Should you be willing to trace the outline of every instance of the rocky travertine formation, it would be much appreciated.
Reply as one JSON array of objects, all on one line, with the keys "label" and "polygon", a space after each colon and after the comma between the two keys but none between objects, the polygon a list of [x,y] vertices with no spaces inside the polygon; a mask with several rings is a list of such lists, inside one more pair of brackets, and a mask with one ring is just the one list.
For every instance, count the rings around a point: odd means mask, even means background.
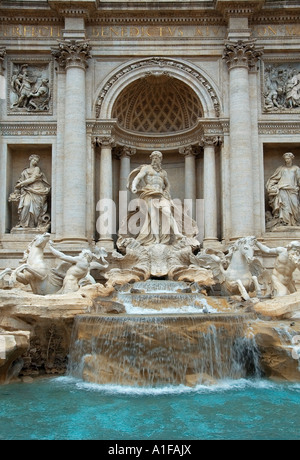
[{"label": "rocky travertine formation", "polygon": [[[89,312],[92,308],[96,297],[108,295],[112,291],[99,284],[95,285],[81,288],[80,292],[66,295],[55,295],[39,296],[19,289],[5,290],[0,290],[0,383],[5,383],[17,377],[22,369],[22,375],[61,374],[65,373],[74,318],[77,315]],[[111,311],[107,306],[106,310]]]},{"label": "rocky travertine formation", "polygon": [[[214,313],[170,315],[152,316],[152,322],[147,315],[128,315],[123,305],[113,289],[109,289],[100,284],[87,286],[72,294],[44,296],[35,295],[17,289],[0,291],[0,382],[5,383],[21,377],[48,374],[58,375],[66,373],[71,340],[75,317],[84,319],[81,325],[80,338],[89,346],[85,341],[97,323],[105,326],[106,332],[98,334],[96,341],[99,345],[109,336],[109,347],[105,352],[87,353],[84,366],[84,378],[99,382],[99,369],[101,369],[101,382],[112,382],[116,375],[123,368],[116,362],[116,355],[122,356],[126,348],[140,339],[147,355],[153,358],[160,346],[160,341],[169,335],[176,356],[171,359],[169,352],[162,360],[162,367],[151,366],[151,360],[147,359],[142,366],[154,382],[158,375],[163,375],[166,380],[192,385],[199,383],[211,383],[225,375],[233,358],[244,364],[240,375],[251,375],[260,369],[262,375],[268,378],[293,381],[300,381],[299,361],[297,357],[297,339],[300,335],[300,324],[299,313],[300,297],[298,293],[284,297],[257,302],[251,301],[243,302],[236,297],[227,299],[215,297],[208,298],[217,305],[220,299],[219,309]],[[137,357],[135,369],[124,373],[124,382],[133,381],[136,371],[141,376]],[[201,365],[201,358],[211,345],[213,351],[209,355],[212,360]],[[170,364],[170,359],[183,369],[176,373]],[[139,293],[132,284],[133,294]],[[169,365],[164,367],[167,359]]]},{"label": "rocky travertine formation", "polygon": [[253,321],[250,326],[250,330],[254,337],[259,351],[259,356],[260,366],[264,376],[274,380],[291,381],[299,382],[300,378],[299,356],[297,342],[299,344],[300,320],[291,321],[289,320],[260,321]]},{"label": "rocky travertine formation", "polygon": [[274,319],[293,318],[293,316],[299,314],[300,308],[300,296],[298,291],[294,293],[286,296],[276,297],[260,302],[255,305],[255,311],[261,316]]}]

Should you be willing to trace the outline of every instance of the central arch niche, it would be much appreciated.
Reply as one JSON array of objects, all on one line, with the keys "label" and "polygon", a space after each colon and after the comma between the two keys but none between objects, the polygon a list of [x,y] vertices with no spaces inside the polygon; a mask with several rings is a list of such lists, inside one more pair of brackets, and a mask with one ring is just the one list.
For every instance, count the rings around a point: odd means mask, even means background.
[{"label": "central arch niche", "polygon": [[150,75],[139,79],[131,83],[120,93],[113,106],[112,113],[112,117],[118,120],[118,125],[124,129],[135,132],[159,135],[172,133],[189,129],[195,127],[200,116],[203,117],[203,108],[195,92],[187,85],[176,78],[164,74],[162,75]]}]

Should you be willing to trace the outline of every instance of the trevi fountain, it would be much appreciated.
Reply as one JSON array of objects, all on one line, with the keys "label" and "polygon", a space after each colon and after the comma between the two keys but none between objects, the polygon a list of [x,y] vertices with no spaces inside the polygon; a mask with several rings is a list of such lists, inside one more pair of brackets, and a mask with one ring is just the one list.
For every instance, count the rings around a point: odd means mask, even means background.
[{"label": "trevi fountain", "polygon": [[[166,394],[198,395],[205,391],[201,404],[205,415],[211,396],[225,406],[224,385],[254,385],[254,392],[264,385],[279,395],[283,385],[293,385],[285,391],[298,391],[300,380],[300,117],[299,6],[294,1],[246,0],[239,1],[223,0],[180,2],[139,2],[135,10],[127,2],[27,0],[17,9],[7,1],[1,2],[0,51],[1,134],[0,205],[0,380],[3,397],[15,388],[39,381],[61,382],[53,385],[71,385],[97,392],[99,388],[120,399],[125,392],[155,396]],[[73,438],[98,437],[97,433],[80,431],[77,422]],[[122,426],[125,437],[144,436],[133,427],[131,433]],[[117,439],[117,431],[103,432],[103,438]],[[181,436],[169,430],[160,436]],[[201,436],[190,427],[191,437]]]}]

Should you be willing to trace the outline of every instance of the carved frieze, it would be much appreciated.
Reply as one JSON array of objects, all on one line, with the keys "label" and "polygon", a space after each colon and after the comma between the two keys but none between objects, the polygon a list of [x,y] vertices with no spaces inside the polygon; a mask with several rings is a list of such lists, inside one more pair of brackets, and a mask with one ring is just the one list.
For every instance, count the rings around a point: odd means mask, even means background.
[{"label": "carved frieze", "polygon": [[25,59],[13,58],[9,61],[8,78],[9,83],[8,88],[8,105],[7,110],[9,114],[25,115],[30,114],[43,113],[48,115],[52,113],[52,62],[48,59],[38,59],[29,57]]},{"label": "carved frieze", "polygon": [[290,113],[300,112],[300,62],[283,62],[279,63],[265,62],[263,74],[263,87],[262,91],[263,107],[263,112]]},{"label": "carved frieze", "polygon": [[261,135],[269,135],[292,134],[300,134],[300,122],[285,122],[276,121],[272,122],[260,122],[258,125],[258,133]]},{"label": "carved frieze", "polygon": [[57,131],[57,127],[56,123],[39,123],[33,122],[35,123],[0,123],[0,132],[2,136],[56,136]]}]

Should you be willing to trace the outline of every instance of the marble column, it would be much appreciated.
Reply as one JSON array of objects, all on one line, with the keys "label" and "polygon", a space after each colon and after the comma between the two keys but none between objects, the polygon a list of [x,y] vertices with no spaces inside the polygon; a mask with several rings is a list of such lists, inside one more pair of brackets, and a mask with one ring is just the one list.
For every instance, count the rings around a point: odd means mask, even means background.
[{"label": "marble column", "polygon": [[53,186],[52,191],[52,203],[55,199],[56,207],[55,216],[52,215],[52,220],[55,217],[55,234],[56,240],[62,240],[64,233],[64,226],[63,228],[64,220],[64,144],[65,122],[65,82],[66,80],[65,69],[58,67],[57,70],[57,124],[56,147],[56,157],[52,159],[53,166],[53,171],[55,171],[55,175],[53,178],[53,183],[55,180],[55,196],[53,196]]},{"label": "marble column", "polygon": [[86,202],[87,198],[86,167],[86,130],[85,99],[85,73],[87,65],[87,61],[90,56],[90,48],[88,43],[83,40],[64,40],[60,42],[58,50],[52,50],[52,53],[58,61],[60,66],[65,68],[66,72],[65,95],[65,119],[64,142],[64,160],[63,173],[64,187],[63,194],[64,198],[63,203],[63,240],[68,243],[72,243],[78,241],[86,240]]},{"label": "marble column", "polygon": [[[1,164],[0,173],[0,195],[2,197],[0,204],[0,239],[4,235],[6,228],[8,225],[8,204],[5,198],[7,195],[7,175],[8,163],[7,154],[4,150],[3,139],[0,131],[0,160]],[[0,49],[0,108],[2,113],[2,104],[6,104],[6,100],[5,89],[6,85],[4,73],[4,61],[6,53],[6,48],[2,47]],[[1,246],[1,240],[0,242],[0,248]]]},{"label": "marble column", "polygon": [[179,153],[185,156],[185,200],[189,200],[188,203],[191,203],[187,206],[191,211],[191,217],[195,218],[196,210],[196,156],[197,154],[192,146],[180,148]]},{"label": "marble column", "polygon": [[126,146],[121,148],[118,154],[118,155],[120,159],[120,180],[119,187],[120,191],[127,191],[127,184],[128,178],[130,174],[131,169],[130,166],[130,158],[136,153],[136,149],[129,147]]},{"label": "marble column", "polygon": [[119,211],[118,215],[119,219],[118,225],[120,226],[121,222],[126,218],[128,210],[128,205],[130,200],[130,196],[131,192],[127,188],[127,184],[131,169],[130,162],[131,164],[131,157],[136,153],[136,149],[126,146],[124,146],[119,149],[117,156],[119,157],[120,161],[119,189]]},{"label": "marble column", "polygon": [[99,146],[101,147],[100,162],[100,186],[99,201],[96,210],[100,212],[100,216],[97,220],[97,230],[99,234],[99,241],[97,244],[108,250],[113,249],[113,244],[112,233],[114,233],[114,228],[116,224],[116,207],[113,201],[113,181],[112,158],[112,149],[114,146],[114,137],[98,137],[97,141]]},{"label": "marble column", "polygon": [[200,144],[203,148],[204,152],[204,178],[203,176],[204,184],[204,239],[205,245],[216,242],[218,240],[217,235],[217,193],[216,170],[215,148],[220,141],[219,137],[204,135],[201,140]]},{"label": "marble column", "polygon": [[253,210],[254,202],[253,195],[252,162],[251,123],[250,103],[249,80],[249,69],[253,67],[262,53],[261,49],[256,47],[254,40],[240,40],[236,41],[229,41],[225,44],[225,48],[223,57],[228,65],[229,73],[230,97],[229,105],[230,119],[230,164],[231,186],[231,237],[236,238],[253,234],[254,232],[254,214]]}]

